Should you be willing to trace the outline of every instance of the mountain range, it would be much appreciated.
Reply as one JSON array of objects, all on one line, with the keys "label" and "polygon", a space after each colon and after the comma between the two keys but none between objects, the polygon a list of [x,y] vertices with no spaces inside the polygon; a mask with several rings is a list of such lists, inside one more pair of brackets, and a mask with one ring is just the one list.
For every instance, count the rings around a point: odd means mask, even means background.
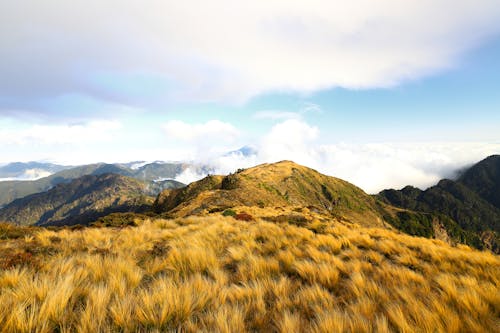
[{"label": "mountain range", "polygon": [[[251,219],[260,218],[272,221],[292,221],[298,224],[318,223],[322,221],[335,220],[360,226],[397,229],[411,235],[440,239],[451,244],[463,243],[478,248],[499,252],[500,212],[499,202],[500,166],[500,156],[493,155],[463,171],[456,180],[444,179],[425,191],[408,185],[401,190],[387,189],[376,195],[368,195],[356,186],[338,178],[323,175],[312,169],[287,161],[261,165],[251,168],[238,170],[230,175],[210,175],[187,186],[171,180],[152,181],[156,179],[172,178],[187,165],[158,163],[143,164],[138,162],[129,165],[109,164],[96,164],[64,170],[46,178],[31,182],[23,182],[15,185],[30,184],[25,193],[39,189],[38,193],[15,200],[0,210],[0,219],[22,225],[57,225],[88,224],[109,213],[150,211],[155,214],[170,218],[184,217],[196,215],[228,215]],[[16,195],[23,196],[19,190]]]},{"label": "mountain range", "polygon": [[60,183],[48,191],[31,195],[14,201],[0,211],[0,219],[9,221],[18,225],[63,225],[86,224],[100,217],[117,212],[139,212],[147,210],[153,199],[144,194],[148,192],[145,183],[125,176],[107,173],[98,175],[87,175],[76,179],[68,183]]},{"label": "mountain range", "polygon": [[456,180],[444,179],[440,181],[435,185],[425,190],[421,190],[411,186],[407,186],[400,190],[391,189],[380,192],[377,197],[382,201],[397,207],[441,217],[448,221],[447,231],[455,241],[463,242],[478,248],[487,248],[499,253],[500,246],[500,155],[493,155],[481,161],[464,171]]},{"label": "mountain range", "polygon": [[0,166],[0,180],[35,180],[72,167],[70,166],[65,166],[56,164],[31,161],[33,162],[15,162]]},{"label": "mountain range", "polygon": [[[36,164],[41,167],[43,166],[48,167],[43,170],[60,170],[46,177],[35,180],[20,180],[0,181],[0,207],[4,206],[16,199],[24,197],[28,195],[46,191],[59,184],[63,183],[67,183],[74,179],[87,175],[98,175],[108,173],[113,173],[137,179],[147,183],[151,189],[157,189],[155,195],[165,188],[184,186],[173,179],[185,170],[189,165],[184,163],[173,163],[157,162],[149,163],[131,162],[133,163],[122,164],[118,163],[112,164],[99,163],[73,167],[64,167],[56,165]],[[12,163],[4,166],[5,170],[10,170],[19,172],[35,165],[36,162],[28,163]],[[53,165],[53,169],[49,168]]]}]

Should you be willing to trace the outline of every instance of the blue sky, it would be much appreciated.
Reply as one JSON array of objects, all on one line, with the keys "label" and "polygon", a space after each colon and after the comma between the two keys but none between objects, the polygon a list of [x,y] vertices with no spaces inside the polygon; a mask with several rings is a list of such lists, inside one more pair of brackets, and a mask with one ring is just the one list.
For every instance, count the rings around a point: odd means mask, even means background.
[{"label": "blue sky", "polygon": [[[102,2],[77,0],[67,4],[52,0],[41,2],[30,0],[16,3],[0,2],[0,162],[43,160],[68,164],[141,160],[184,160],[213,165],[219,172],[228,172],[237,167],[289,158],[329,174],[344,178],[371,192],[390,186],[409,184],[425,187],[461,167],[500,151],[500,4],[496,1],[410,1],[403,3],[387,0],[376,3],[360,0],[349,3],[331,1],[291,2],[278,0],[235,5],[232,1],[218,0],[207,4],[194,1],[177,3],[154,0],[145,4],[131,0]],[[258,153],[250,156],[224,154],[246,145],[252,145]]]}]

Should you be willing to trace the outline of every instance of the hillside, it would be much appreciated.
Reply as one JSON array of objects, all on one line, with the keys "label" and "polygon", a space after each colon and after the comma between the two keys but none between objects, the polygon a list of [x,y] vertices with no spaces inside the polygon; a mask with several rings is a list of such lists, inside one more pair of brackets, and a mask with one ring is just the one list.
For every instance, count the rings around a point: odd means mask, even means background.
[{"label": "hillside", "polygon": [[494,206],[500,209],[500,155],[492,155],[468,169],[459,177],[458,182],[462,184],[476,193],[482,198]]},{"label": "hillside", "polygon": [[147,189],[144,183],[131,178],[114,174],[105,174],[101,175],[89,175],[78,178],[68,183],[59,184],[48,191],[31,195],[14,201],[0,210],[0,221],[5,221],[19,225],[60,225],[87,224],[102,216],[115,212],[138,211],[146,209],[153,199],[145,195]]},{"label": "hillside", "polygon": [[219,215],[173,219],[135,219],[136,227],[65,230],[26,229],[0,225],[0,330],[7,332],[317,332],[496,332],[500,324],[500,258],[488,252],[480,252],[461,245],[452,247],[440,241],[408,236],[385,229],[361,227],[347,222],[325,221],[321,226],[310,224],[301,227],[287,222],[244,221]]},{"label": "hillside", "polygon": [[236,207],[250,207],[260,216],[273,215],[291,208],[306,208],[324,215],[363,225],[379,226],[383,225],[382,216],[379,212],[379,208],[374,199],[355,186],[343,180],[323,175],[312,169],[287,161],[282,161],[274,164],[264,164],[225,176],[209,176],[184,188],[164,191],[158,197],[154,205],[154,210],[158,213],[163,213],[173,217],[181,217],[193,215],[202,215],[219,212]]},{"label": "hillside", "polygon": [[[47,177],[32,181],[0,181],[0,208],[16,199],[26,197],[24,196],[46,191],[56,185],[67,182],[85,175],[99,175],[107,173],[113,173],[138,179],[143,181],[150,182],[158,180],[173,179],[187,167],[187,164],[175,163],[161,163],[157,162],[143,165],[137,169],[133,169],[127,165],[117,164],[109,164],[101,163],[85,165],[63,170],[55,173]],[[152,195],[158,194],[162,189],[182,186],[184,185],[172,180],[170,185],[166,184],[165,188],[161,188],[156,184],[151,184],[151,188],[157,188],[160,190]]]},{"label": "hillside", "polygon": [[498,200],[500,185],[500,156],[496,155],[487,158],[466,170],[456,181],[444,179],[437,184],[424,191],[408,186],[400,190],[383,190],[377,197],[389,204],[414,211],[440,215],[445,216],[452,220],[447,227],[448,234],[456,241],[461,242],[480,248],[487,248],[496,252],[500,252],[500,207]]}]

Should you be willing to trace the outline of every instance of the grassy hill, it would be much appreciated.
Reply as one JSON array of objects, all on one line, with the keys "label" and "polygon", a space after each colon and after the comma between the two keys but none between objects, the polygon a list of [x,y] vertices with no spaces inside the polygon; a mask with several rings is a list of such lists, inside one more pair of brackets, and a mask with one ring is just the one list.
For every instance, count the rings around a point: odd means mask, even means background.
[{"label": "grassy hill", "polygon": [[[441,240],[416,237],[401,233],[395,227],[410,233],[445,239],[454,221],[446,216],[392,206],[368,195],[353,185],[288,161],[261,165],[226,176],[209,176],[184,188],[163,191],[152,206],[161,215],[153,217],[130,212],[143,204],[144,182],[114,174],[82,177],[67,184],[58,185],[48,192],[15,201],[19,214],[11,215],[23,222],[34,216],[45,224],[60,224],[64,216],[85,216],[85,210],[93,211],[132,203],[124,213],[91,216],[98,221],[86,227],[21,227],[0,223],[0,332],[377,332],[496,332],[500,326],[500,257],[490,252],[482,252],[460,244],[451,245]],[[396,191],[394,195],[409,207],[423,193],[409,186],[403,195]],[[46,213],[40,215],[34,207],[43,207]]]},{"label": "grassy hill", "polygon": [[452,247],[440,241],[414,237],[379,228],[367,228],[346,222],[325,221],[322,228],[312,222],[300,226],[286,222],[245,221],[219,215],[170,219],[136,219],[137,227],[117,228],[95,228],[51,230],[0,225],[0,329],[6,332],[158,332],[162,331],[205,332],[496,332],[500,324],[500,259],[496,255],[471,249],[462,245]]},{"label": "grassy hill", "polygon": [[147,209],[153,200],[145,195],[146,187],[144,183],[131,178],[114,174],[105,174],[101,175],[91,175],[80,177],[68,183],[58,184],[49,191],[35,194],[14,201],[0,210],[0,221],[5,221],[20,225],[60,225],[87,224],[95,220],[99,217],[107,215],[113,212],[138,211]]},{"label": "grassy hill", "polygon": [[194,215],[202,215],[219,212],[239,206],[252,207],[260,216],[288,210],[292,207],[300,208],[304,207],[321,213],[326,216],[364,225],[383,225],[383,220],[378,207],[374,199],[355,186],[343,180],[323,175],[312,169],[294,163],[290,161],[283,161],[272,164],[264,164],[225,176],[209,176],[184,188],[164,191],[158,196],[153,209],[158,213],[166,213],[170,216],[179,217]]}]

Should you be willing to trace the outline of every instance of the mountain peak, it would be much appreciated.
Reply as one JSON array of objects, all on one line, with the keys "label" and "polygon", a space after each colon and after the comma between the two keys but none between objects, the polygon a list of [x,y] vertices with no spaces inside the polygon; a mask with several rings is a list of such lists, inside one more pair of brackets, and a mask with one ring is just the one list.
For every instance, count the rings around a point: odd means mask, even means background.
[{"label": "mountain peak", "polygon": [[[402,208],[429,214],[439,214],[441,219],[445,224],[447,231],[454,241],[462,242],[480,248],[488,248],[495,252],[500,252],[500,155],[492,155],[466,169],[456,181],[448,179],[442,179],[435,185],[423,191],[408,186],[400,190],[385,190],[379,193],[379,198],[392,205]],[[442,220],[445,215],[449,220]]]},{"label": "mountain peak", "polygon": [[477,163],[468,169],[459,177],[458,182],[459,182],[476,192],[480,196],[491,204],[500,209],[500,155],[492,155]]},{"label": "mountain peak", "polygon": [[268,212],[280,207],[313,207],[324,214],[363,224],[377,224],[381,219],[376,209],[374,199],[355,186],[343,180],[321,174],[314,170],[290,161],[282,161],[274,163],[266,163],[225,176],[210,176],[193,183],[182,189],[165,191],[158,196],[154,206],[155,210],[159,213],[167,213],[172,216],[203,215],[235,207],[258,207]]}]

